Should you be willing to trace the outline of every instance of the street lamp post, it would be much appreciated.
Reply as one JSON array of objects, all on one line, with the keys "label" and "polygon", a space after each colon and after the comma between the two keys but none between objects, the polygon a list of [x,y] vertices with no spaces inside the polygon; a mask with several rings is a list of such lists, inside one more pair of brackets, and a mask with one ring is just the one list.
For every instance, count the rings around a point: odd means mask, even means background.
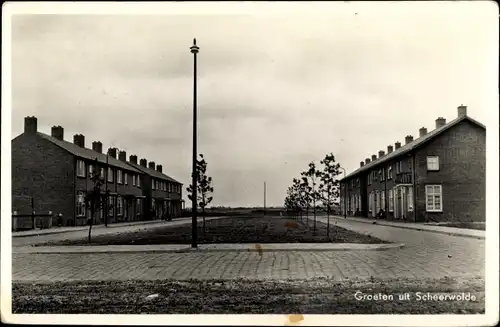
[{"label": "street lamp post", "polygon": [[339,168],[342,169],[344,173],[344,218],[348,217],[347,216],[347,181],[345,180],[346,176],[346,172],[345,168],[341,167]]},{"label": "street lamp post", "polygon": [[192,166],[192,248],[197,248],[197,164],[197,98],[197,53],[199,52],[199,48],[196,44],[196,39],[194,39],[193,44],[190,48],[191,53],[193,53],[194,57],[194,63],[193,86],[193,143]]}]

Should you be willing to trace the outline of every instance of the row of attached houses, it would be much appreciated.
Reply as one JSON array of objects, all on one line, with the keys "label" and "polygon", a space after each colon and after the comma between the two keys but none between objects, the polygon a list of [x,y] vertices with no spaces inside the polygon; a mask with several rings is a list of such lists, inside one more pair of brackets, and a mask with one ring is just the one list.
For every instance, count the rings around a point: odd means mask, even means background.
[{"label": "row of attached houses", "polygon": [[462,105],[457,108],[458,116],[447,123],[443,117],[436,118],[435,129],[429,131],[423,126],[419,131],[419,137],[415,139],[410,135],[406,136],[404,146],[400,142],[387,146],[387,153],[383,150],[360,162],[359,168],[340,180],[340,203],[342,213],[352,216],[379,217],[417,222],[466,221],[485,221],[485,169],[486,161],[485,150],[486,126],[467,116],[467,107]]},{"label": "row of attached houses", "polygon": [[[34,211],[40,213],[51,212],[62,215],[62,225],[84,225],[91,216],[90,208],[85,205],[85,194],[93,189],[94,183],[91,179],[92,172],[99,172],[105,182],[102,188],[104,194],[108,194],[107,202],[94,218],[96,224],[103,223],[106,218],[108,223],[127,221],[146,220],[180,216],[182,204],[182,184],[162,172],[162,166],[142,158],[138,164],[136,155],[131,155],[127,162],[127,153],[111,147],[103,154],[101,141],[93,141],[91,149],[85,147],[85,135],[75,134],[72,142],[64,140],[64,129],[60,126],[53,126],[50,135],[38,131],[36,117],[25,117],[24,132],[12,140],[12,210],[17,213],[24,214]],[[26,199],[33,199],[32,205]]]}]

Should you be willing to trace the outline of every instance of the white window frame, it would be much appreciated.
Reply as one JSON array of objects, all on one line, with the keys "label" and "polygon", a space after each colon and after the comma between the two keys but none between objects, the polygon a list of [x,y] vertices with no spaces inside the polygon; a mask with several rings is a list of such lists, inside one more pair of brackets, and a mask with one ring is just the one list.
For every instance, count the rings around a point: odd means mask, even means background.
[{"label": "white window frame", "polygon": [[383,211],[386,211],[385,202],[385,191],[381,191],[380,207]]},{"label": "white window frame", "polygon": [[427,156],[427,170],[430,171],[439,171],[439,156]]},{"label": "white window frame", "polygon": [[136,176],[134,173],[132,176],[132,185],[135,186],[136,186]]},{"label": "white window frame", "polygon": [[391,164],[388,168],[387,177],[387,179],[392,179],[392,166]]},{"label": "white window frame", "polygon": [[388,197],[389,195],[389,212],[393,212],[394,210],[394,190],[390,189],[389,192]]},{"label": "white window frame", "polygon": [[141,182],[140,175],[137,175],[136,181],[137,187],[141,187]]},{"label": "white window frame", "polygon": [[105,171],[104,167],[101,167],[100,170],[100,178],[104,179],[105,177]]},{"label": "white window frame", "polygon": [[111,195],[109,198],[108,196],[108,217],[114,217],[115,210],[114,205],[114,199]]},{"label": "white window frame", "polygon": [[94,166],[91,164],[89,164],[88,167],[89,177],[92,177],[94,170]]},{"label": "white window frame", "polygon": [[118,184],[122,184],[123,183],[122,178],[122,170],[118,169],[117,170],[117,182]]},{"label": "white window frame", "polygon": [[152,179],[152,190],[155,190],[155,179]]},{"label": "white window frame", "polygon": [[114,179],[113,175],[113,171],[111,167],[108,167],[107,177],[107,181],[113,183]]},{"label": "white window frame", "polygon": [[369,194],[369,202],[368,206],[369,212],[372,212],[372,206],[373,200],[372,202],[373,197],[373,193],[371,191]]},{"label": "white window frame", "polygon": [[124,184],[127,185],[128,185],[128,173],[126,172],[124,172]]},{"label": "white window frame", "polygon": [[76,172],[78,177],[86,177],[85,164],[86,163],[82,160],[77,160],[77,167]]},{"label": "white window frame", "polygon": [[[442,189],[442,185],[426,185],[425,188],[426,210],[428,212],[443,212],[443,202]],[[436,197],[439,197],[439,204],[440,204],[438,208],[436,208]],[[429,201],[429,197],[433,197],[431,201]]]},{"label": "white window frame", "polygon": [[77,191],[76,204],[76,216],[79,217],[83,217],[86,215],[85,204],[85,197],[84,192],[80,191],[78,193]]}]

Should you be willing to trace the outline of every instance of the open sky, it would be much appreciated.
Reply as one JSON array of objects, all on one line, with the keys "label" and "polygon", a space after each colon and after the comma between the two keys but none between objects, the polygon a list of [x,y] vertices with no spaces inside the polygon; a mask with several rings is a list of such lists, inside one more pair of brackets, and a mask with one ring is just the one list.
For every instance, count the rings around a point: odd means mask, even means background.
[{"label": "open sky", "polygon": [[494,2],[427,3],[335,3],[237,5],[176,4],[177,12],[166,4],[144,5],[141,13],[124,15],[118,5],[102,14],[13,15],[12,20],[12,138],[23,132],[24,116],[37,116],[39,131],[50,134],[51,125],[62,125],[65,130],[65,139],[71,141],[76,133],[84,133],[87,147],[99,139],[105,149],[112,146],[163,165],[163,171],[187,185],[190,181],[192,146],[192,98],[193,56],[189,51],[194,36],[199,46],[198,67],[199,152],[205,155],[215,188],[214,205],[251,206],[263,204],[263,182],[267,181],[267,205],[282,205],[287,187],[312,160],[318,162],[331,151],[348,173],[359,167],[359,162],[409,135],[418,136],[419,127],[435,128],[435,118],[442,116],[449,121],[457,116],[456,106],[468,105],[468,114],[488,126],[499,127],[488,119],[498,92],[498,8]]}]

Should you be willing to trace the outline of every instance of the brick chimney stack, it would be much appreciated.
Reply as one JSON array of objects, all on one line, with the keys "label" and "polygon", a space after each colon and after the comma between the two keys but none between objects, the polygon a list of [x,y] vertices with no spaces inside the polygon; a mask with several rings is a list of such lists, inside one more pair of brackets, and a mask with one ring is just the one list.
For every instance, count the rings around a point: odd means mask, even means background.
[{"label": "brick chimney stack", "polygon": [[385,154],[386,153],[382,150],[381,150],[377,153],[379,154],[379,158],[382,158]]},{"label": "brick chimney stack", "polygon": [[399,149],[401,147],[401,143],[400,142],[396,142],[395,145],[395,150]]},{"label": "brick chimney stack", "polygon": [[368,164],[372,161],[368,158],[365,159],[365,164]]},{"label": "brick chimney stack", "polygon": [[102,143],[99,141],[94,141],[92,144],[92,149],[97,152],[100,153],[102,153]]},{"label": "brick chimney stack", "polygon": [[117,148],[111,147],[108,149],[108,153],[111,157],[116,158],[117,156]]},{"label": "brick chimney stack", "polygon": [[387,153],[389,154],[393,152],[393,146],[391,145],[390,144],[387,148]]},{"label": "brick chimney stack", "polygon": [[413,140],[413,136],[409,135],[408,134],[405,138],[405,144],[408,144],[412,142]]},{"label": "brick chimney stack", "polygon": [[125,162],[126,162],[126,156],[127,158],[126,151],[119,151],[119,160]]},{"label": "brick chimney stack", "polygon": [[147,160],[143,158],[144,159],[140,159],[140,165],[147,168]]},{"label": "brick chimney stack", "polygon": [[445,125],[446,123],[446,119],[442,117],[438,117],[435,122],[436,124],[436,129],[441,127]]},{"label": "brick chimney stack", "polygon": [[372,161],[374,161],[378,158],[377,157],[376,155],[372,155]]},{"label": "brick chimney stack", "polygon": [[34,116],[27,116],[29,117],[25,117],[24,132],[24,133],[29,134],[36,134],[37,132],[37,118]]},{"label": "brick chimney stack", "polygon": [[457,106],[458,117],[468,116],[467,115],[467,106],[464,106],[463,104],[458,107]]},{"label": "brick chimney stack", "polygon": [[80,134],[75,134],[73,140],[74,140],[74,144],[80,147],[84,148],[85,146],[85,139],[84,135]]},{"label": "brick chimney stack", "polygon": [[137,164],[137,155],[130,155],[129,160],[130,163]]},{"label": "brick chimney stack", "polygon": [[156,165],[156,170],[161,173],[162,171],[162,165]]},{"label": "brick chimney stack", "polygon": [[155,170],[155,162],[153,161],[151,162],[149,162],[149,169]]},{"label": "brick chimney stack", "polygon": [[360,161],[360,167],[363,167],[364,166],[364,162],[362,161]]},{"label": "brick chimney stack", "polygon": [[51,129],[51,136],[59,140],[64,140],[64,131],[63,127],[59,126],[53,126]]},{"label": "brick chimney stack", "polygon": [[419,129],[419,136],[421,137],[426,135],[427,133],[427,128],[423,127]]}]

